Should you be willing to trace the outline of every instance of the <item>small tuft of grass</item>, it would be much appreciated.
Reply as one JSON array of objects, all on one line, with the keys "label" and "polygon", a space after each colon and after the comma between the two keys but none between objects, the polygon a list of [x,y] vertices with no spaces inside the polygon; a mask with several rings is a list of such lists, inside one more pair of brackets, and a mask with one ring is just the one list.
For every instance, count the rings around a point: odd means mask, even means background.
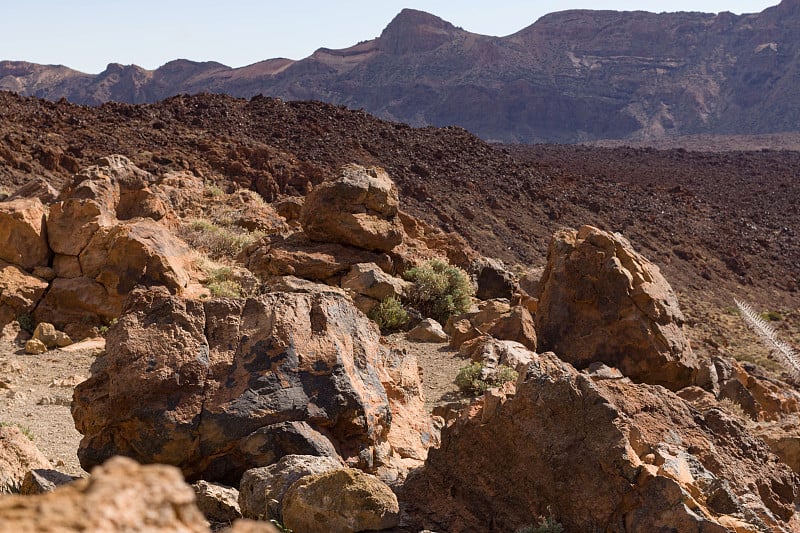
[{"label": "small tuft of grass", "polygon": [[34,435],[28,427],[18,423],[14,423],[4,422],[0,421],[0,427],[6,427],[15,426],[19,428],[20,430],[30,441],[34,441]]},{"label": "small tuft of grass", "polygon": [[483,393],[490,388],[497,387],[509,381],[516,381],[518,377],[518,373],[510,367],[505,365],[500,365],[492,372],[485,372],[486,367],[484,363],[480,362],[473,362],[460,369],[455,379],[455,383],[460,390],[465,394],[473,396],[477,396]]}]

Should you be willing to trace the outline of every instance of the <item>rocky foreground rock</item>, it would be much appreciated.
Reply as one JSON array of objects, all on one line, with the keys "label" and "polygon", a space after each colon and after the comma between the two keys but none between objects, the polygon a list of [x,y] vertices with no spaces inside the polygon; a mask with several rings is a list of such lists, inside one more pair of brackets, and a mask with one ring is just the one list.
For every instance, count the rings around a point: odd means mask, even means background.
[{"label": "rocky foreground rock", "polygon": [[470,531],[512,531],[536,521],[536,516],[552,516],[568,531],[638,531],[728,532],[727,524],[739,524],[737,531],[790,531],[799,526],[793,512],[798,501],[798,477],[740,424],[717,407],[700,413],[672,393],[659,386],[635,384],[626,379],[594,379],[549,353],[538,355],[525,367],[515,395],[500,395],[498,402],[481,401],[463,412],[458,420],[443,431],[441,448],[431,451],[425,467],[408,481],[403,498],[420,527],[455,533]]},{"label": "rocky foreground rock", "polygon": [[[206,520],[195,504],[195,494],[191,487],[185,483],[179,471],[173,467],[161,465],[141,466],[130,459],[118,457],[93,470],[90,478],[80,480],[42,495],[32,496],[15,496],[0,498],[0,531],[19,533],[39,533],[44,531],[75,532],[186,533],[208,533],[210,529]],[[277,529],[269,523],[236,523],[230,532],[277,533]]]}]

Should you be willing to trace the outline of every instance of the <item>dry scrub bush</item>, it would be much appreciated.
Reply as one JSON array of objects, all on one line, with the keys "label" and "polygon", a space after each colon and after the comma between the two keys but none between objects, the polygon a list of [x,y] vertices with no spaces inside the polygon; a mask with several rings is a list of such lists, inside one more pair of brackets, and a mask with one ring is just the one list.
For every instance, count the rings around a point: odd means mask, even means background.
[{"label": "dry scrub bush", "polygon": [[379,327],[382,333],[388,333],[401,330],[408,322],[410,318],[398,298],[390,295],[369,312],[369,318],[375,322]]},{"label": "dry scrub bush", "polygon": [[460,314],[469,310],[474,293],[474,289],[468,276],[462,269],[452,266],[441,260],[432,260],[422,266],[409,269],[402,275],[405,279],[412,282],[406,298],[407,302],[425,317],[433,318],[444,324],[450,316]]},{"label": "dry scrub bush", "polygon": [[250,231],[233,226],[220,226],[206,219],[189,219],[184,222],[179,231],[180,237],[197,250],[201,251],[216,259],[223,258],[234,258],[246,247],[265,236],[261,231]]},{"label": "dry scrub bush", "polygon": [[476,396],[483,393],[490,388],[499,386],[510,381],[516,381],[518,377],[518,373],[510,367],[505,365],[501,365],[496,368],[487,368],[484,363],[478,362],[474,362],[461,368],[455,379],[455,383],[462,392],[469,395]]}]

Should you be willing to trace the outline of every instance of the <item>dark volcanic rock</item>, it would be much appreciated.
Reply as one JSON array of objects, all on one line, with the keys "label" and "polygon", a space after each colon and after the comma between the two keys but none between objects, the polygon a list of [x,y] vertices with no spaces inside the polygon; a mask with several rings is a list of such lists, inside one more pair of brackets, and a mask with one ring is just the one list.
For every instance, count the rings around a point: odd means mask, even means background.
[{"label": "dark volcanic rock", "polygon": [[285,454],[314,454],[343,457],[349,464],[363,468],[378,468],[392,453],[387,441],[392,415],[381,378],[382,350],[377,329],[342,296],[333,294],[273,293],[254,299],[199,302],[170,296],[163,289],[133,292],[118,323],[109,330],[106,355],[94,366],[91,378],[76,388],[72,413],[83,436],[78,456],[86,469],[116,454],[128,455],[144,462],[161,462],[179,466],[188,477],[235,483],[246,469],[269,464]]}]

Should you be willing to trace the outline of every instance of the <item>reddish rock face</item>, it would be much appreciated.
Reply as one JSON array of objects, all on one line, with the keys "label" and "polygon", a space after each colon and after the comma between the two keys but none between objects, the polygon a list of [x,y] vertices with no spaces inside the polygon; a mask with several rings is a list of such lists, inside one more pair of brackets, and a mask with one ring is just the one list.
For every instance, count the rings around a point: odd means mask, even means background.
[{"label": "reddish rock face", "polygon": [[46,281],[28,273],[16,265],[12,265],[0,260],[0,329],[7,324],[15,320],[22,314],[30,314],[41,299],[47,289],[48,285]]},{"label": "reddish rock face", "polygon": [[693,354],[684,330],[684,318],[673,291],[656,266],[633,250],[629,242],[617,234],[611,234],[590,226],[584,226],[578,231],[558,232],[551,241],[547,264],[541,283],[535,326],[540,351],[552,350],[565,360],[580,368],[597,361],[616,367],[636,381],[662,385],[674,391],[692,384],[699,365]]},{"label": "reddish rock face", "polygon": [[534,356],[514,395],[480,401],[462,412],[461,417],[443,431],[441,448],[431,451],[424,468],[408,480],[403,498],[413,522],[421,527],[456,533],[470,531],[512,531],[550,514],[569,531],[657,531],[666,524],[683,532],[726,531],[720,524],[729,515],[745,516],[751,527],[777,531],[796,527],[793,517],[798,478],[768,450],[763,442],[749,435],[745,428],[716,408],[701,414],[663,387],[632,383],[624,379],[594,379],[548,353]]},{"label": "reddish rock face", "polygon": [[48,460],[36,446],[17,426],[8,425],[0,427],[0,495],[10,493],[14,491],[19,491],[26,475],[30,470],[51,468]]},{"label": "reddish rock face", "polygon": [[334,242],[380,252],[391,250],[403,241],[403,230],[398,214],[399,201],[397,188],[383,169],[377,168],[366,168],[359,165],[346,165],[340,172],[336,179],[319,185],[308,195],[302,208],[301,221],[304,231],[310,239],[317,241]]},{"label": "reddish rock face", "polygon": [[0,202],[0,259],[17,265],[27,270],[31,270],[37,266],[47,266],[51,253],[47,243],[47,232],[45,220],[45,208],[39,198],[23,198],[10,201]]},{"label": "reddish rock face", "polygon": [[270,464],[285,454],[339,455],[350,465],[373,470],[390,460],[392,451],[387,439],[393,414],[382,381],[383,351],[376,328],[341,295],[328,294],[271,293],[256,299],[195,301],[170,296],[163,290],[134,291],[119,322],[108,331],[107,354],[97,365],[91,378],[76,389],[73,413],[78,430],[84,434],[78,455],[85,468],[97,464],[114,454],[128,455],[145,462],[160,462],[179,466],[187,476],[236,483],[245,469]]}]

